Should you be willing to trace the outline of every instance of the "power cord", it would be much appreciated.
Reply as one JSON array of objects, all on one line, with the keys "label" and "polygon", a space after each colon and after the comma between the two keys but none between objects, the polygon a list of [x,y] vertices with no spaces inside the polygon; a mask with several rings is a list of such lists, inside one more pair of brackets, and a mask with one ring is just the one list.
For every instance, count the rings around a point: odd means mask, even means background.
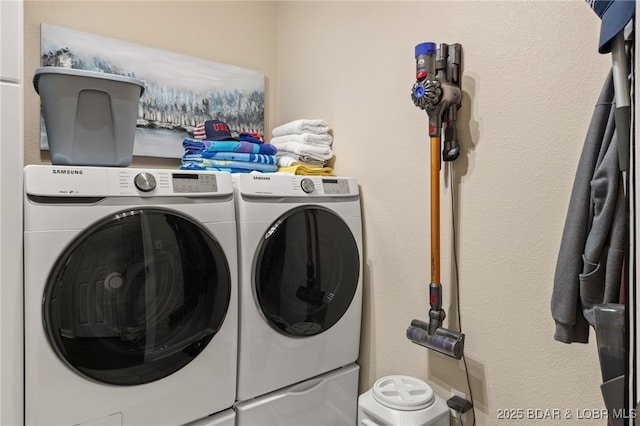
[{"label": "power cord", "polygon": [[[456,298],[457,302],[457,315],[459,331],[462,332],[461,316],[460,309],[460,294],[459,271],[457,255],[456,233],[455,198],[454,184],[455,179],[453,163],[449,163],[449,182],[451,197],[452,244],[453,248],[453,258],[455,277]],[[464,366],[466,379],[469,392],[469,397],[471,404],[471,408],[473,416],[473,426],[476,426],[476,417],[475,406],[471,387],[469,371],[467,364],[466,357],[463,352],[462,358]]]}]

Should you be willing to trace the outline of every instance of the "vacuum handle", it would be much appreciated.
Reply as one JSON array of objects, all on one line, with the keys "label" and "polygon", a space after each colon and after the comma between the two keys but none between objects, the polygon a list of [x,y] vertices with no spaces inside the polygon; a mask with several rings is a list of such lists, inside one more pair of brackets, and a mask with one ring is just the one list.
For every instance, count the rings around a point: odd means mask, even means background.
[{"label": "vacuum handle", "polygon": [[440,283],[440,170],[441,166],[440,159],[440,137],[431,137],[430,164],[430,214],[431,250],[431,283]]}]

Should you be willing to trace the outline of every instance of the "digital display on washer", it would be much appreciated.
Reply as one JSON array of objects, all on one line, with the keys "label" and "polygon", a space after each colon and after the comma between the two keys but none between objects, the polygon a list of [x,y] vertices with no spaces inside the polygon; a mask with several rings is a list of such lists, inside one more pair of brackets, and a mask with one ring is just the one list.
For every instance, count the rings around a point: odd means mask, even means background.
[{"label": "digital display on washer", "polygon": [[323,178],[322,181],[324,192],[326,194],[349,194],[349,185],[347,180],[343,179],[333,179]]},{"label": "digital display on washer", "polygon": [[177,173],[173,173],[172,175],[173,189],[175,193],[193,193],[218,192],[216,174]]}]

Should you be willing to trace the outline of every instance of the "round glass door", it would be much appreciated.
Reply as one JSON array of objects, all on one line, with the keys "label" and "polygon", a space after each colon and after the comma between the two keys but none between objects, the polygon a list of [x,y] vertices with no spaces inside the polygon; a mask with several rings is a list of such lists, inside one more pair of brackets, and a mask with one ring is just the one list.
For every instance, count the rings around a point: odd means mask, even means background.
[{"label": "round glass door", "polygon": [[43,301],[43,318],[45,330],[50,343],[60,358],[71,368],[84,376],[99,382],[117,385],[135,385],[151,382],[167,376],[182,368],[202,352],[222,325],[229,305],[231,289],[230,271],[222,248],[209,232],[186,216],[165,209],[139,209],[127,211],[105,218],[79,235],[60,256],[47,281]]},{"label": "round glass door", "polygon": [[258,250],[254,276],[257,301],[265,318],[274,329],[288,336],[309,336],[321,333],[336,324],[348,309],[356,292],[360,272],[358,247],[352,232],[344,221],[330,210],[317,206],[306,206],[288,212],[273,223],[264,235]]}]

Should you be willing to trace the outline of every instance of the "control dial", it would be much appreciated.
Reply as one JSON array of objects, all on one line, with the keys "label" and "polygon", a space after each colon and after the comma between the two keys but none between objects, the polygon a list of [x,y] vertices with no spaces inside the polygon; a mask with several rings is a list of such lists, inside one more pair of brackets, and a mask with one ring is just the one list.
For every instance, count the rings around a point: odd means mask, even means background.
[{"label": "control dial", "polygon": [[135,186],[141,191],[145,192],[149,192],[155,189],[156,185],[156,179],[151,173],[147,172],[140,172],[135,176],[134,181]]},{"label": "control dial", "polygon": [[308,178],[303,178],[300,183],[300,185],[302,189],[305,193],[310,193],[314,191],[315,187],[315,185],[312,179]]}]

